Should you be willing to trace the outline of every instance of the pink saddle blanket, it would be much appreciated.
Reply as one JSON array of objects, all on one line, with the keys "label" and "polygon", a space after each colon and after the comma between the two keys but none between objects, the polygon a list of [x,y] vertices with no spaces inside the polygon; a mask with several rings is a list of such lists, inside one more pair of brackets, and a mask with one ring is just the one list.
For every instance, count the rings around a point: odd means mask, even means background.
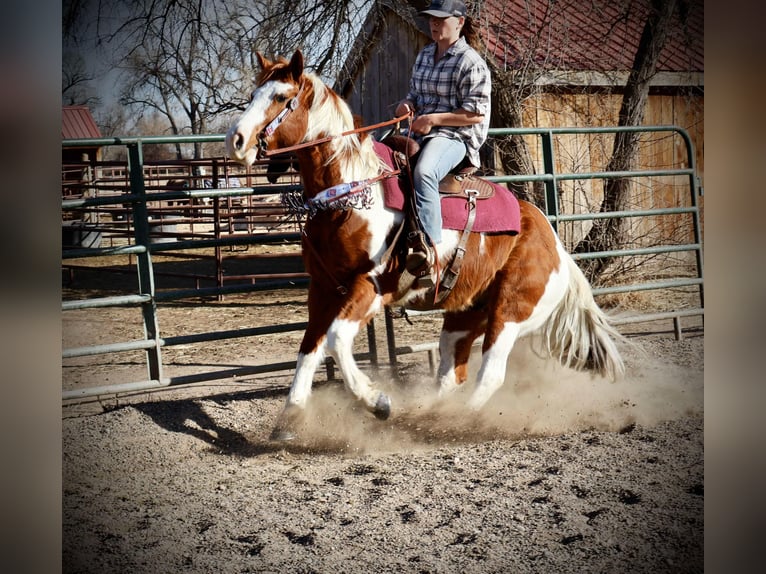
[{"label": "pink saddle blanket", "polygon": [[[489,198],[477,200],[476,217],[473,228],[473,232],[497,232],[518,233],[520,229],[520,214],[518,201],[514,194],[506,188],[492,182],[488,182],[494,187],[494,195]],[[466,196],[458,195],[442,195],[441,203],[443,228],[457,230],[465,229],[469,211]],[[383,180],[385,206],[391,209],[404,210],[405,204],[405,191],[402,187],[399,178],[393,177]],[[374,148],[381,159],[392,169],[396,169],[392,150],[387,146],[374,140]]]}]

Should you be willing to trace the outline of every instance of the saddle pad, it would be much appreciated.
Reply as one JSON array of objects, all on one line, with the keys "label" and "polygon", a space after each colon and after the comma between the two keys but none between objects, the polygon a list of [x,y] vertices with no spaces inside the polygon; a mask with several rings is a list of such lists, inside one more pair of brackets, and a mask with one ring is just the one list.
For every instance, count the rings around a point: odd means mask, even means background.
[{"label": "saddle pad", "polygon": [[[490,197],[476,201],[476,219],[472,230],[476,232],[503,232],[518,233],[520,229],[520,213],[518,201],[514,194],[506,188],[492,182],[487,182],[495,189],[494,194]],[[468,203],[465,197],[454,195],[442,195],[441,200],[443,228],[448,229],[461,230],[465,229],[468,217]]]},{"label": "saddle pad", "polygon": [[[477,201],[476,219],[473,228],[474,232],[503,232],[518,233],[520,229],[520,214],[518,201],[514,194],[506,188],[493,182],[486,182],[494,188],[494,196]],[[444,229],[464,230],[468,216],[468,204],[465,196],[451,195],[442,195],[442,220]],[[405,192],[398,177],[383,179],[385,206],[391,209],[404,210],[405,204]],[[373,140],[373,144],[378,155],[391,169],[396,169],[394,162],[392,150],[383,144]]]},{"label": "saddle pad", "polygon": [[[405,196],[404,191],[401,185],[400,177],[387,178],[382,180],[386,207],[397,210],[403,211],[405,206]],[[391,170],[397,170],[398,168],[395,162],[392,149],[384,144],[373,139],[373,145],[377,154]]]}]

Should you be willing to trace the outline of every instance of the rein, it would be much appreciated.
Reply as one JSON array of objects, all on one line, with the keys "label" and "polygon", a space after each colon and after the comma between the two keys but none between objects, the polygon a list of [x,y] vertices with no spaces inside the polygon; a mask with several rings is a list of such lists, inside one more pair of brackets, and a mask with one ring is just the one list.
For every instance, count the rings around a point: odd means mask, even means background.
[{"label": "rein", "polygon": [[[333,136],[329,136],[290,146],[268,150],[261,147],[260,151],[261,157],[268,157],[298,150],[326,143],[338,138],[360,133],[368,132],[383,127],[395,124],[413,116],[413,112],[409,111],[408,113],[397,118],[369,126],[352,129]],[[293,104],[293,101],[297,101],[297,96],[290,103],[264,130],[272,128],[266,136],[271,135],[276,128],[282,122],[289,112],[297,108],[297,104]],[[276,121],[276,125],[272,126]],[[262,136],[261,141],[264,141]]]}]

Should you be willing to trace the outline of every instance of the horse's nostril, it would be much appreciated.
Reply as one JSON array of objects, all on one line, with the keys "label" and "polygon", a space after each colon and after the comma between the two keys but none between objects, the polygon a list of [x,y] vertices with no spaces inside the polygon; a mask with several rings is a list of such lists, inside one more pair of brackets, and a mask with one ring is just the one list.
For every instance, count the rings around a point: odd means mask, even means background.
[{"label": "horse's nostril", "polygon": [[234,143],[234,148],[238,150],[242,149],[242,148],[244,144],[244,139],[240,133],[235,134],[233,145]]}]

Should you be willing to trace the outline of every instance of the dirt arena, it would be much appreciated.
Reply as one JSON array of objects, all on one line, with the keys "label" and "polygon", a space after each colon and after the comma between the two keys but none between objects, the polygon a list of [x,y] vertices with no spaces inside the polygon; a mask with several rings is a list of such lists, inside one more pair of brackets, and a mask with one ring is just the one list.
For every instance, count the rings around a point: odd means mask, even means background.
[{"label": "dirt arena", "polygon": [[[537,358],[526,341],[517,345],[509,361],[507,382],[479,416],[470,416],[461,407],[467,396],[462,390],[446,403],[435,405],[426,353],[403,356],[397,382],[384,361],[375,377],[393,398],[393,416],[383,423],[356,407],[340,385],[317,373],[308,423],[299,441],[273,444],[268,437],[283,404],[291,372],[253,376],[63,406],[63,572],[347,573],[368,572],[690,573],[703,571],[703,328],[698,324],[686,329],[682,341],[675,341],[669,321],[623,327],[632,345],[624,350],[629,376],[617,384],[567,370]],[[178,304],[160,310],[160,323],[167,336],[193,331],[195,326],[218,329],[304,320],[303,291],[227,299],[223,302]],[[206,369],[295,359],[300,332],[166,349],[163,354],[167,375],[188,374]],[[113,309],[106,315],[77,311],[64,316],[64,347],[92,344],[141,329],[135,310]],[[65,361],[64,388],[141,379],[140,355]],[[397,318],[397,343],[430,341],[438,330],[438,318],[414,317],[411,324]],[[382,320],[376,337],[382,341]]]}]

